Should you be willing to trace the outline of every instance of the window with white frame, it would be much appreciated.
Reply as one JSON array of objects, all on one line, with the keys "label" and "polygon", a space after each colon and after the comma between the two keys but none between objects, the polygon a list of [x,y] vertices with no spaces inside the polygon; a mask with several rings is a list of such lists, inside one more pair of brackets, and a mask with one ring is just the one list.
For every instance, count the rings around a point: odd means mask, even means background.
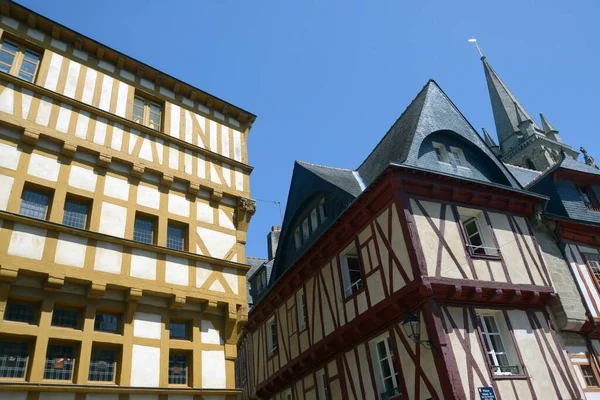
[{"label": "window with white frame", "polygon": [[358,255],[355,244],[352,244],[344,250],[340,256],[340,265],[344,290],[344,297],[346,298],[361,290],[363,286],[363,278]]},{"label": "window with white frame", "polygon": [[393,350],[390,336],[386,333],[370,341],[370,349],[374,365],[373,368],[376,375],[376,383],[380,400],[386,400],[400,394],[399,376],[394,363]]},{"label": "window with white frame", "polygon": [[457,209],[460,221],[464,231],[466,241],[466,245],[471,255],[478,255],[499,256],[499,249],[494,244],[492,229],[488,223],[483,211],[474,209],[470,209],[459,207]]},{"label": "window with white frame", "polygon": [[314,232],[318,226],[318,222],[317,211],[316,209],[313,209],[310,214],[311,226],[312,231]]},{"label": "window with white frame", "polygon": [[488,312],[482,312],[477,314],[478,322],[486,349],[489,362],[492,368],[492,372],[496,375],[515,375],[520,373],[520,367],[514,361],[515,357],[511,356],[511,352],[507,346],[512,344],[512,340],[508,337],[506,324],[503,317],[499,314]]},{"label": "window with white frame", "polygon": [[328,400],[330,399],[328,390],[327,381],[325,370],[324,368],[316,372],[317,397],[318,400]]},{"label": "window with white frame", "polygon": [[450,146],[450,152],[448,153],[450,160],[451,164],[458,167],[468,168],[468,165],[462,149],[456,147]]},{"label": "window with white frame", "polygon": [[309,236],[309,224],[308,219],[305,219],[302,224],[302,234],[303,242],[306,242]]},{"label": "window with white frame", "polygon": [[432,142],[432,145],[436,154],[437,159],[439,162],[446,163],[450,163],[445,145],[436,142]]},{"label": "window with white frame", "polygon": [[296,228],[294,232],[294,237],[296,250],[297,250],[301,247],[302,243],[302,238],[300,230],[300,228]]},{"label": "window with white frame", "polygon": [[325,199],[321,199],[320,203],[319,204],[319,214],[321,222],[322,224],[327,217],[327,210],[325,202]]},{"label": "window with white frame", "polygon": [[305,308],[304,289],[300,288],[296,293],[295,298],[296,296],[296,306],[297,316],[298,332],[303,331],[306,327],[306,312]]},{"label": "window with white frame", "polygon": [[268,351],[269,355],[275,353],[278,347],[278,338],[276,321],[276,317],[274,316],[267,321],[267,337]]}]

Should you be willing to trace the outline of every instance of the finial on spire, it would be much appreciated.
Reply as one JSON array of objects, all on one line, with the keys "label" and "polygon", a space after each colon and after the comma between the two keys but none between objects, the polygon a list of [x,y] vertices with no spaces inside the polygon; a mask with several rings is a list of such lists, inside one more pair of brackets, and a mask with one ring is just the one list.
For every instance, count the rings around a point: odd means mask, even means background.
[{"label": "finial on spire", "polygon": [[595,163],[594,158],[588,154],[585,148],[584,147],[580,147],[580,151],[582,152],[584,158],[585,164],[586,164],[593,167],[597,169],[600,169]]},{"label": "finial on spire", "polygon": [[486,57],[483,54],[482,50],[479,46],[476,38],[473,37],[469,39],[468,40],[469,43],[473,43],[474,47],[476,48],[480,55],[480,56],[482,59]]}]

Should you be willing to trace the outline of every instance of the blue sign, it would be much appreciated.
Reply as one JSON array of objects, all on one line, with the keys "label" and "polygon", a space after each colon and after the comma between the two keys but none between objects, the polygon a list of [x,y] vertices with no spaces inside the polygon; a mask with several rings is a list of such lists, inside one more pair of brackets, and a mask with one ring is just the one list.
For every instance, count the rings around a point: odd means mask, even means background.
[{"label": "blue sign", "polygon": [[493,387],[482,387],[478,388],[480,399],[481,400],[496,400],[495,392],[494,391]]}]

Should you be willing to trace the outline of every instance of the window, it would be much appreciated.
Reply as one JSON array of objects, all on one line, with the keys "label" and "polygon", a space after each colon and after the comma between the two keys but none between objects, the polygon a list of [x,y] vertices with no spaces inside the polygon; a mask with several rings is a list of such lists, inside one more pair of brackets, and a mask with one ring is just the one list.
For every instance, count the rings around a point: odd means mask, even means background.
[{"label": "window", "polygon": [[329,396],[328,389],[327,380],[325,372],[325,369],[320,369],[322,370],[317,371],[316,375],[317,393],[317,399],[320,400],[329,400]]},{"label": "window", "polygon": [[322,224],[327,217],[327,210],[325,202],[325,199],[322,199],[319,204],[319,214],[321,222]]},{"label": "window", "polygon": [[267,335],[268,349],[269,355],[275,353],[278,347],[278,339],[276,321],[276,317],[274,316],[267,321]]},{"label": "window", "polygon": [[266,272],[263,268],[256,276],[256,283],[257,293],[261,293],[259,292],[268,285],[267,284]]},{"label": "window", "polygon": [[283,393],[283,400],[293,400],[293,396],[291,388],[287,388]]},{"label": "window", "polygon": [[167,230],[167,247],[171,249],[183,251],[185,248],[185,238],[187,229],[180,225],[173,224],[169,224]]},{"label": "window", "polygon": [[78,329],[80,320],[80,311],[75,309],[69,308],[56,307],[53,311],[52,315],[52,319],[51,326],[64,327]]},{"label": "window", "polygon": [[169,363],[168,384],[187,384],[188,370],[188,366],[187,355],[183,354],[169,354]]},{"label": "window", "polygon": [[0,341],[0,378],[24,378],[27,366],[29,350],[29,344],[22,342]]},{"label": "window", "polygon": [[136,215],[134,225],[134,229],[133,240],[138,242],[150,244],[154,244],[155,234],[155,220],[151,218]]},{"label": "window", "polygon": [[462,149],[450,146],[451,151],[448,153],[450,160],[451,164],[458,167],[468,168],[468,164],[467,163],[463,152]]},{"label": "window", "polygon": [[448,157],[447,152],[445,145],[436,142],[432,142],[432,145],[434,149],[436,155],[437,161],[445,163],[449,163],[450,161]]},{"label": "window", "polygon": [[38,305],[33,303],[21,302],[10,300],[7,303],[4,315],[4,320],[7,321],[22,322],[30,324],[37,324]]},{"label": "window", "polygon": [[116,364],[116,350],[108,348],[94,347],[92,351],[89,368],[88,381],[114,382]]},{"label": "window", "polygon": [[463,207],[458,207],[457,209],[464,233],[466,241],[466,245],[471,255],[476,255],[499,256],[499,249],[491,245],[494,243],[492,230],[487,221],[484,212],[480,210],[461,208]]},{"label": "window", "polygon": [[302,288],[297,291],[295,296],[296,298],[297,321],[298,325],[298,331],[303,331],[306,327],[306,312],[305,308],[304,289]]},{"label": "window", "polygon": [[94,324],[94,330],[103,332],[116,333],[119,331],[120,321],[119,315],[106,313],[102,312],[97,312],[95,317]]},{"label": "window", "polygon": [[184,321],[170,321],[169,328],[169,335],[170,339],[189,339],[188,330],[188,323]]},{"label": "window", "polygon": [[61,345],[49,344],[48,346],[44,368],[44,379],[63,380],[72,380],[72,376],[75,363],[75,350],[74,346],[68,345]]},{"label": "window", "polygon": [[389,336],[385,334],[371,341],[371,351],[373,355],[373,359],[377,362],[374,369],[378,372],[377,383],[377,387],[380,393],[380,399],[385,400],[400,394],[399,385],[399,377],[394,362],[391,340]]},{"label": "window", "polygon": [[138,95],[135,95],[132,116],[133,121],[156,130],[161,130],[162,109],[161,105]]},{"label": "window", "polygon": [[313,211],[312,209],[310,216],[311,224],[311,228],[313,232],[315,232],[317,227],[318,227],[318,220],[317,211],[315,208]]},{"label": "window", "polygon": [[579,194],[582,200],[587,208],[593,211],[600,211],[600,206],[590,186],[584,186],[578,185],[576,187]]},{"label": "window", "polygon": [[305,219],[302,224],[302,231],[303,241],[306,242],[309,237],[309,224],[308,219]]},{"label": "window", "polygon": [[297,251],[300,248],[302,244],[302,236],[301,238],[300,228],[296,228],[294,232],[295,246]]},{"label": "window", "polygon": [[81,229],[86,229],[87,224],[89,205],[87,202],[85,202],[67,198],[64,206],[63,225],[65,225]]},{"label": "window", "polygon": [[481,314],[476,317],[478,317],[478,321],[488,355],[488,358],[494,374],[499,375],[508,375],[519,374],[519,365],[513,365],[501,334],[497,320],[494,315],[489,315]]},{"label": "window", "polygon": [[9,73],[29,82],[33,82],[39,66],[40,59],[40,55],[36,52],[8,40],[2,40],[0,51],[0,71],[7,73]]},{"label": "window", "polygon": [[344,297],[346,298],[359,291],[362,289],[363,285],[362,273],[356,248],[353,243],[344,251],[340,257],[340,265],[342,274],[342,278],[344,286]]},{"label": "window", "polygon": [[22,193],[22,198],[19,214],[30,217],[40,219],[46,219],[48,215],[48,207],[50,203],[50,195],[49,193],[29,188],[25,188]]},{"label": "window", "polygon": [[595,387],[599,386],[597,378],[591,365],[587,364],[589,365],[580,365],[581,371],[587,387]]}]

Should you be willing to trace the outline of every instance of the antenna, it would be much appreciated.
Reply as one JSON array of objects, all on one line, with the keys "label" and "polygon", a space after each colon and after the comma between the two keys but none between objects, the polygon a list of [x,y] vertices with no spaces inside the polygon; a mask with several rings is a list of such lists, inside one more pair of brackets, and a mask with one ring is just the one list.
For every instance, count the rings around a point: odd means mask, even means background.
[{"label": "antenna", "polygon": [[472,37],[473,38],[468,39],[469,44],[470,43],[473,43],[474,47],[476,48],[479,53],[481,57],[484,57],[482,50],[479,46],[477,42],[477,39]]},{"label": "antenna", "polygon": [[281,206],[281,202],[277,201],[269,200],[255,199],[257,202],[261,202],[266,203],[275,204],[278,206],[281,220],[282,223],[283,221],[283,216]]}]

